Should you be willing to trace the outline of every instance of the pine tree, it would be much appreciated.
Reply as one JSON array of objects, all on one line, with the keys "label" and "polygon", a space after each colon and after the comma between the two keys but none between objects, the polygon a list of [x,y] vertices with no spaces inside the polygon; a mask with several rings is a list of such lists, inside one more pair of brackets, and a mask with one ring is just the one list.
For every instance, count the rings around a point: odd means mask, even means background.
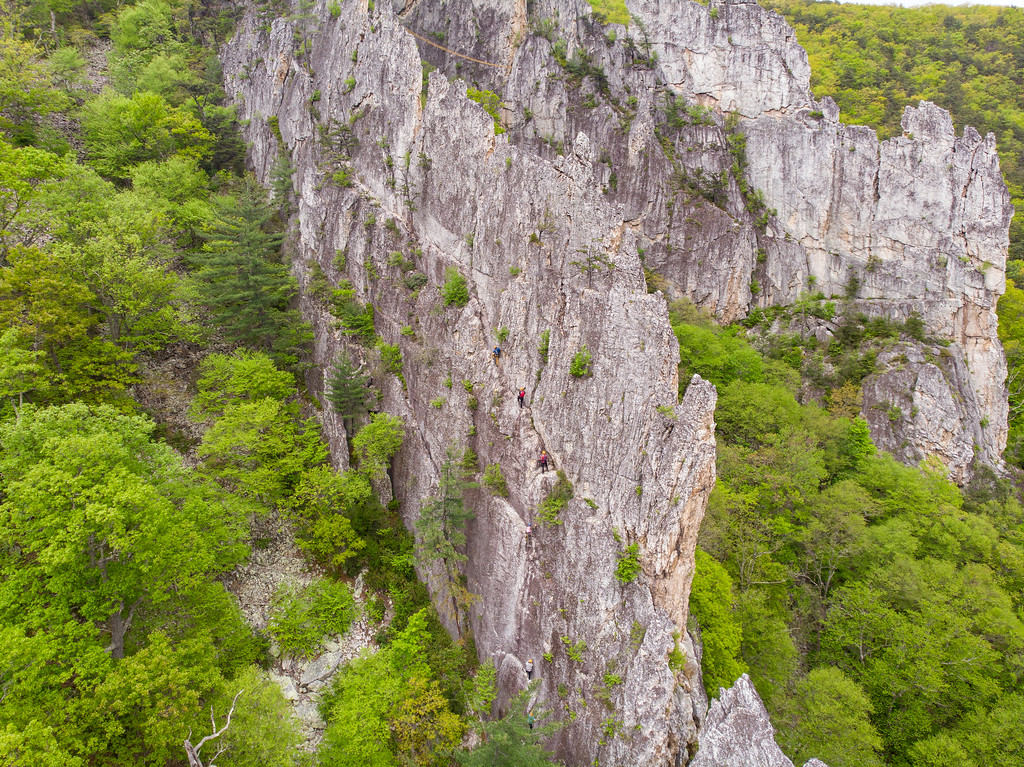
[{"label": "pine tree", "polygon": [[461,628],[459,618],[459,606],[468,602],[471,595],[462,586],[459,564],[468,558],[458,550],[466,542],[465,527],[467,522],[474,517],[473,511],[466,508],[463,496],[466,490],[476,486],[467,480],[467,473],[463,465],[464,453],[454,445],[447,447],[445,460],[441,467],[438,490],[422,504],[416,526],[420,537],[419,554],[424,563],[441,562],[452,604],[454,622],[461,637]]},{"label": "pine tree", "polygon": [[300,320],[297,311],[287,308],[298,289],[297,282],[280,259],[279,251],[284,236],[267,225],[275,213],[267,202],[265,190],[250,176],[243,184],[237,195],[224,197],[216,201],[216,216],[209,239],[199,257],[201,266],[197,276],[201,298],[209,307],[222,335],[230,342],[268,351],[281,363],[292,365],[297,361],[299,349],[311,336],[308,325]]},{"label": "pine tree", "polygon": [[332,370],[325,397],[330,401],[338,415],[344,419],[346,429],[350,434],[353,420],[368,411],[367,397],[369,393],[367,376],[355,366],[348,355],[342,351]]},{"label": "pine tree", "polygon": [[285,222],[292,214],[291,196],[293,189],[293,181],[294,169],[289,152],[282,142],[279,146],[277,156],[272,166],[270,179],[273,204],[282,218]]}]

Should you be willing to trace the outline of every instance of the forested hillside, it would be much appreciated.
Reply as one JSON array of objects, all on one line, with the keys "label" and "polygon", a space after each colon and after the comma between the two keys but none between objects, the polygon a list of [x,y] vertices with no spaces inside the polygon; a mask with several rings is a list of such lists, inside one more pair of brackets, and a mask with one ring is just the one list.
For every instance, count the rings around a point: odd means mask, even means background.
[{"label": "forested hillside", "polygon": [[[946,479],[940,463],[908,468],[874,449],[859,408],[857,380],[865,374],[861,355],[911,342],[913,329],[854,319],[844,320],[846,351],[855,350],[843,380],[834,381],[822,405],[800,404],[802,352],[800,336],[762,338],[772,319],[787,324],[805,314],[833,314],[835,302],[812,299],[768,319],[755,313],[743,327],[720,328],[685,303],[672,306],[673,327],[680,341],[682,382],[696,372],[714,382],[721,393],[716,413],[719,476],[701,531],[691,606],[703,632],[705,684],[712,693],[748,670],[773,717],[779,742],[797,764],[816,756],[833,767],[884,764],[919,767],[945,765],[1023,764],[1018,724],[1024,713],[1020,676],[1024,650],[1024,517],[1015,487],[988,474],[962,491]],[[748,343],[749,336],[767,351],[763,356]]]},{"label": "forested hillside", "polygon": [[[523,760],[548,761],[538,743],[548,728],[529,729],[522,701],[504,720],[479,724],[494,695],[493,666],[471,675],[478,663],[471,642],[452,643],[413,572],[413,539],[374,489],[404,438],[402,420],[370,409],[377,403],[364,372],[344,358],[333,372],[331,394],[352,435],[351,470],[334,471],[313,412],[322,405],[303,391],[311,332],[293,307],[298,287],[283,253],[290,211],[290,169],[280,167],[272,194],[246,175],[234,109],[225,104],[215,47],[232,28],[230,14],[214,4],[147,0],[131,5],[112,3],[5,3],[0,34],[0,375],[0,763],[7,765],[298,765],[312,762],[290,704],[265,671],[278,656],[309,657],[359,619],[375,624],[381,652],[341,672],[321,708],[327,726],[319,764],[444,764],[469,727],[495,728]],[[251,522],[287,518],[315,576],[307,586],[285,583],[274,595],[267,629],[252,629],[224,578],[268,542],[251,534]],[[159,404],[185,388],[195,394],[184,424]],[[369,595],[357,603],[349,583],[364,568]],[[488,743],[472,757],[487,759]]]},{"label": "forested hillside", "polygon": [[843,122],[873,126],[883,138],[898,134],[904,107],[928,99],[949,110],[959,131],[968,125],[996,137],[1001,167],[1016,210],[1010,231],[1010,240],[1007,293],[999,304],[1000,330],[1010,368],[1011,422],[1006,459],[1019,466],[1024,465],[1024,331],[1024,295],[1018,285],[1024,285],[1024,9],[1011,7],[931,5],[915,8],[829,3],[804,0],[767,0],[762,4],[783,14],[796,30],[798,41],[808,52],[812,73],[812,85],[816,98],[830,96],[839,104]]}]

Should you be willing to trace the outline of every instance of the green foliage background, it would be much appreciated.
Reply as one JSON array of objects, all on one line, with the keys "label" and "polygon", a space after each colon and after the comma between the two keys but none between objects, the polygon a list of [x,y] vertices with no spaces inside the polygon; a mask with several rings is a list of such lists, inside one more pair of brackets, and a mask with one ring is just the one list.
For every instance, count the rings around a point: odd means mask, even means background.
[{"label": "green foliage background", "polygon": [[[821,349],[796,337],[768,348],[774,358],[763,356],[751,346],[742,327],[719,328],[683,302],[669,311],[681,351],[680,380],[699,372],[717,384],[718,479],[701,529],[690,611],[702,628],[705,682],[711,695],[747,669],[775,721],[781,744],[797,762],[815,755],[837,765],[889,764],[922,767],[945,749],[971,755],[964,764],[1024,764],[1019,754],[1000,751],[1003,737],[995,712],[1019,707],[1024,637],[1024,515],[1015,486],[984,472],[963,492],[947,480],[941,464],[907,467],[874,450],[866,424],[849,405],[849,384],[826,389],[825,406],[797,401],[808,363]],[[860,342],[890,348],[912,340],[913,327],[860,338]],[[840,304],[837,316],[850,316],[853,308]]]}]

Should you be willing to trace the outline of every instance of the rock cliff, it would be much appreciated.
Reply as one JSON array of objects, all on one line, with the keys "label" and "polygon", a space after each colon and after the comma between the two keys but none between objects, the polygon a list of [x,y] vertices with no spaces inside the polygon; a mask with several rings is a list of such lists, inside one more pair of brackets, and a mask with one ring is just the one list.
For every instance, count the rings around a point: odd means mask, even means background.
[{"label": "rock cliff", "polygon": [[1011,206],[998,166],[994,140],[968,128],[957,138],[949,114],[929,103],[905,110],[904,135],[882,142],[871,129],[842,125],[832,100],[815,101],[810,93],[807,57],[782,17],[740,0],[705,5],[677,0],[636,0],[626,3],[635,20],[627,27],[596,23],[586,2],[476,3],[465,13],[453,13],[449,4],[395,0],[408,27],[476,57],[511,66],[510,70],[481,66],[420,43],[422,57],[448,74],[478,81],[501,94],[510,142],[548,157],[567,150],[581,131],[598,150],[595,181],[635,233],[647,267],[665,279],[657,284],[673,295],[683,295],[732,322],[756,306],[790,303],[807,293],[856,297],[859,311],[897,321],[920,315],[930,335],[944,342],[967,377],[945,385],[939,399],[961,402],[954,440],[942,427],[929,434],[927,412],[916,428],[895,427],[895,437],[872,430],[883,447],[907,444],[912,455],[938,455],[958,481],[969,480],[974,457],[996,466],[1006,438],[1005,363],[996,335],[995,305],[1002,291]]},{"label": "rock cliff", "polygon": [[[927,102],[905,110],[902,123],[905,134],[880,143],[873,131],[839,124],[837,108],[827,98],[817,112],[799,109],[792,120],[764,114],[745,125],[751,184],[765,191],[783,232],[804,249],[802,261],[768,265],[777,269],[767,283],[766,300],[784,303],[809,284],[829,295],[855,293],[858,307],[870,315],[903,321],[915,313],[922,318],[929,333],[952,344],[947,348],[961,375],[943,377],[935,365],[898,393],[921,401],[922,419],[893,438],[879,429],[868,404],[865,410],[878,445],[898,453],[905,442],[911,455],[939,454],[957,479],[966,481],[975,450],[988,463],[997,464],[1006,440],[1005,360],[996,336],[996,304],[1005,287],[1004,268],[1012,206],[999,171],[993,135],[983,139],[970,127],[956,138],[949,113]],[[951,435],[947,436],[953,402],[964,403]],[[869,380],[868,389],[890,388],[884,380]],[[947,405],[931,411],[927,404],[937,398]],[[916,383],[926,387],[919,398]]]},{"label": "rock cliff", "polygon": [[[700,748],[696,756],[690,763],[691,767],[793,767],[792,761],[785,756],[774,740],[774,731],[765,708],[748,676],[744,673],[729,690],[721,689],[719,698],[712,703],[700,734]],[[828,767],[823,762],[812,758],[803,767]]]},{"label": "rock cliff", "polygon": [[[685,628],[696,532],[714,479],[713,387],[696,378],[678,405],[678,350],[661,297],[647,295],[634,237],[593,182],[595,151],[582,133],[555,162],[521,151],[496,135],[491,117],[466,98],[466,86],[434,73],[421,105],[422,73],[415,42],[386,5],[369,10],[350,1],[336,20],[318,5],[311,52],[298,58],[303,20],[275,21],[265,30],[252,11],[224,53],[224,69],[246,121],[252,162],[265,181],[280,149],[292,157],[299,223],[294,241],[296,269],[308,286],[317,264],[332,284],[350,279],[362,301],[374,303],[377,334],[403,351],[402,379],[379,371],[385,409],[404,415],[410,434],[395,464],[392,486],[410,525],[433,487],[448,444],[473,447],[482,465],[499,464],[510,487],[508,499],[477,490],[469,500],[477,515],[468,532],[467,588],[480,599],[472,608],[472,626],[480,653],[496,660],[504,700],[527,683],[524,661],[534,659],[543,697],[570,723],[553,744],[567,760],[668,764],[695,739],[695,716],[688,690],[696,677],[694,663],[670,665],[669,658]],[[555,525],[540,527],[535,509],[556,482],[556,472],[540,473],[535,462],[543,448],[575,488]],[[321,303],[308,290],[301,301],[316,330],[316,362],[327,367],[345,341]],[[467,277],[471,295],[466,307],[443,306],[437,289],[452,266]],[[635,542],[641,551],[642,577],[625,585],[615,578],[616,555]],[[328,415],[324,419],[337,460],[346,461],[344,430]],[[568,368],[584,346],[591,356],[590,375],[574,378]],[[497,364],[489,356],[500,331],[504,353]],[[613,671],[623,682],[608,689],[602,678]],[[517,406],[515,391],[527,388],[526,407]],[[524,536],[527,523],[539,530],[529,546]]]},{"label": "rock cliff", "polygon": [[[465,585],[478,596],[470,619],[480,654],[496,659],[504,702],[527,682],[523,662],[534,658],[543,698],[570,723],[553,744],[568,763],[678,764],[692,748],[703,711],[697,673],[684,632],[696,534],[714,478],[713,387],[695,377],[677,405],[678,350],[661,296],[647,294],[645,276],[733,321],[754,306],[794,300],[813,278],[829,292],[858,273],[867,309],[902,317],[917,310],[963,366],[945,385],[970,387],[965,419],[992,423],[978,447],[992,461],[1006,438],[1001,359],[992,310],[1001,288],[1009,209],[990,138],[953,137],[932,106],[908,111],[908,136],[880,143],[862,129],[841,127],[831,106],[810,100],[806,57],[782,19],[753,5],[634,0],[630,27],[600,24],[584,0],[393,1],[321,0],[281,9],[267,3],[243,8],[237,32],[221,53],[227,89],[239,107],[252,165],[265,183],[282,158],[290,160],[297,216],[288,248],[304,289],[300,307],[315,327],[315,363],[326,369],[344,346],[373,369],[386,411],[402,414],[410,428],[389,484],[410,527],[434,486],[447,445],[471,446],[482,466],[499,464],[510,487],[507,499],[473,491]],[[402,351],[401,377],[373,349],[354,346],[327,309],[329,288],[350,283],[357,301],[373,304],[376,334]],[[575,488],[557,523],[540,528],[536,509],[558,480],[535,465],[543,449]],[[634,542],[641,552],[642,576],[626,585],[614,577],[618,556]],[[328,409],[322,418],[338,465],[348,462],[344,428]],[[470,299],[445,306],[438,293],[455,268],[466,279]],[[591,356],[589,375],[573,376],[569,369],[583,350]],[[955,472],[973,457],[941,456]],[[439,574],[426,571],[445,610]],[[602,677],[614,670],[623,683],[606,688]],[[505,353],[496,364],[488,352],[499,341]],[[516,405],[517,388],[527,388],[526,407]],[[539,530],[534,542],[524,539],[527,523]]]}]

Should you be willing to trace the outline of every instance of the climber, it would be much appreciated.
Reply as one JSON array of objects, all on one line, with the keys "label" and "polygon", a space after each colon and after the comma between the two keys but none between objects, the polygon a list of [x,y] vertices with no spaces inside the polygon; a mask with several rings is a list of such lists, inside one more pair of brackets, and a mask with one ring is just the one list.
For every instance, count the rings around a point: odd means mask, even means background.
[{"label": "climber", "polygon": [[532,535],[533,533],[531,524],[527,524],[525,532],[525,540],[528,546],[532,541]]},{"label": "climber", "polygon": [[526,389],[521,387],[518,392],[518,403],[520,408],[524,408],[524,401],[526,393]]},{"label": "climber", "polygon": [[492,356],[495,363],[497,364],[501,355],[502,351],[500,346],[495,346],[492,352]]},{"label": "climber", "polygon": [[533,669],[534,667],[534,663],[533,659],[529,659],[525,666],[526,672],[529,680],[532,680]]},{"label": "climber", "polygon": [[542,473],[546,473],[548,466],[548,456],[546,452],[542,450],[538,463],[539,463],[542,469]]},{"label": "climber", "polygon": [[531,715],[528,715],[528,719],[527,720],[530,730],[534,729],[535,718]]}]

